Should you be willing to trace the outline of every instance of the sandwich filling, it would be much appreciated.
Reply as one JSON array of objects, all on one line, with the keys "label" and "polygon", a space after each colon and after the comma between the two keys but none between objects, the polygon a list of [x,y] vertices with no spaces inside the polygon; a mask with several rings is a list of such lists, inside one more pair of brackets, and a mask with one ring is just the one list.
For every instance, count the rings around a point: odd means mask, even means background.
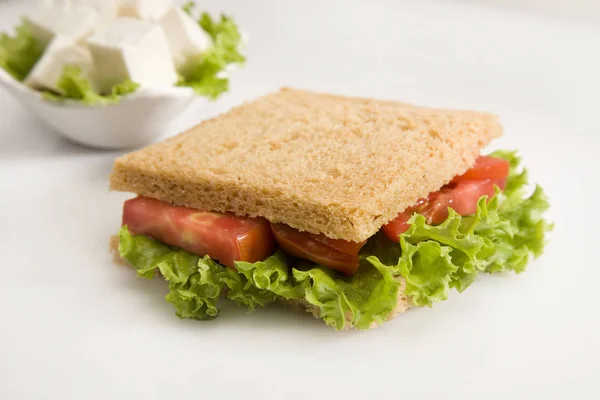
[{"label": "sandwich filling", "polygon": [[541,214],[549,207],[543,191],[539,186],[529,193],[526,171],[519,168],[519,158],[512,152],[497,152],[490,156],[481,156],[471,169],[401,213],[383,227],[380,232],[363,242],[352,242],[300,231],[283,224],[270,223],[262,218],[239,217],[232,213],[220,213],[180,207],[145,197],[138,197],[125,202],[118,249],[120,256],[134,267],[140,276],[151,279],[160,273],[168,282],[170,291],[166,298],[177,310],[180,318],[207,319],[216,317],[219,312],[217,302],[222,295],[251,309],[281,300],[287,300],[310,307],[316,316],[337,329],[352,327],[363,329],[384,323],[397,309],[399,295],[403,293],[414,306],[431,306],[434,302],[446,299],[451,287],[461,292],[472,283],[479,272],[523,271],[531,256],[542,254],[545,233],[550,227]]}]

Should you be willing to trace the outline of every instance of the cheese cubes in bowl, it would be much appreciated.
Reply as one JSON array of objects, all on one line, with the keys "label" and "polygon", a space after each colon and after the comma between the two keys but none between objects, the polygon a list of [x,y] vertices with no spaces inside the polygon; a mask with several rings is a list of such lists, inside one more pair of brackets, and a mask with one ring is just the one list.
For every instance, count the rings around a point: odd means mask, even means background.
[{"label": "cheese cubes in bowl", "polygon": [[78,101],[91,105],[116,103],[124,96],[144,88],[162,88],[176,86],[191,87],[197,94],[214,99],[230,88],[226,72],[233,64],[241,64],[246,60],[241,52],[241,35],[233,19],[223,15],[215,20],[205,13],[196,19],[190,5],[183,8],[173,5],[167,0],[45,0],[29,13],[13,35],[7,34],[0,35],[0,66],[15,79],[42,93],[45,99],[61,102],[65,100]]},{"label": "cheese cubes in bowl", "polygon": [[178,78],[174,63],[171,57],[168,43],[163,29],[159,26],[146,21],[139,20],[128,18],[120,18],[106,28],[87,39],[87,43],[95,66],[94,82],[101,93],[110,92],[115,85],[129,79],[144,87],[175,85]]}]

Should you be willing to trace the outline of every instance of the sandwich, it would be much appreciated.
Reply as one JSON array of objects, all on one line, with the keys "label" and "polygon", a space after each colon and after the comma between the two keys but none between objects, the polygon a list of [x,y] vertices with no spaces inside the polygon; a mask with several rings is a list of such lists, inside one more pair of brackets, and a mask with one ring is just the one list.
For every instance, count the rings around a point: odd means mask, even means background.
[{"label": "sandwich", "polygon": [[308,311],[337,330],[374,328],[409,308],[429,306],[446,299],[451,288],[463,292],[481,273],[522,272],[530,260],[542,253],[550,225],[543,217],[549,205],[541,187],[531,186],[515,152],[501,151],[486,155],[481,151],[503,131],[497,117],[488,113],[427,108],[399,102],[347,97],[285,88],[235,108],[164,141],[117,158],[110,176],[110,189],[136,194],[124,203],[122,226],[111,242],[118,259],[133,267],[141,277],[166,279],[170,291],[165,299],[175,307],[177,317],[203,320],[218,317],[220,302],[229,299],[251,310],[274,303]]}]

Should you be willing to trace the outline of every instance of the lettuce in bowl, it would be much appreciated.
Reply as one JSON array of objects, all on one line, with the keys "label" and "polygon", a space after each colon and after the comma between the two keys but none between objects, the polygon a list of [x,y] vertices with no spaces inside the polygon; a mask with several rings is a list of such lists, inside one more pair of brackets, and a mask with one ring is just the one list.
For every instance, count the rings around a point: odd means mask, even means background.
[{"label": "lettuce in bowl", "polygon": [[139,88],[138,84],[129,80],[124,81],[113,86],[110,94],[104,95],[98,94],[93,88],[90,81],[86,78],[81,68],[74,66],[66,66],[61,77],[59,79],[57,86],[60,92],[42,91],[42,97],[48,100],[53,101],[60,102],[65,100],[78,101],[88,105],[102,105],[115,104],[119,102],[121,98],[135,92]]},{"label": "lettuce in bowl", "polygon": [[[209,34],[213,41],[213,46],[199,58],[190,62],[181,72],[178,86],[191,87],[198,95],[207,97],[214,100],[229,89],[229,80],[227,76],[227,69],[233,65],[243,65],[247,59],[241,52],[243,39],[238,27],[231,17],[222,14],[218,20],[213,19],[208,13],[202,13],[198,21],[203,30]],[[193,2],[183,7],[191,16],[193,12]]]},{"label": "lettuce in bowl", "polygon": [[31,29],[27,22],[23,21],[16,29],[14,35],[4,33],[0,34],[0,68],[3,69],[17,81],[22,82],[33,68],[43,54],[45,47],[34,39]]},{"label": "lettuce in bowl", "polygon": [[[203,54],[191,60],[181,74],[176,86],[192,88],[196,95],[206,97],[213,100],[229,90],[228,70],[234,65],[243,65],[245,58],[240,51],[242,47],[242,37],[236,24],[232,18],[222,14],[219,19],[214,19],[207,13],[202,13],[197,20],[199,26],[209,34],[213,42],[213,46]],[[57,91],[41,91],[43,99],[59,103],[67,101],[91,105],[103,105],[116,104],[124,97],[137,91],[141,86],[136,83],[128,80],[115,85],[109,93],[98,93],[80,68],[73,65],[67,65],[57,83]],[[35,39],[28,23],[24,20],[15,30],[14,34],[0,34],[0,67],[18,82],[22,83],[43,55],[45,47]],[[191,14],[191,5],[185,5],[184,10]]]}]

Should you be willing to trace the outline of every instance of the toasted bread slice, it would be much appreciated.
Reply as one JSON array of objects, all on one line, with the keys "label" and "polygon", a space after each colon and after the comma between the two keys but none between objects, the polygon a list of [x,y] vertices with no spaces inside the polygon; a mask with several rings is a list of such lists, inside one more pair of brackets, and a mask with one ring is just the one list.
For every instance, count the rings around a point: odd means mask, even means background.
[{"label": "toasted bread slice", "polygon": [[419,107],[403,103],[323,94],[291,89],[283,89],[233,109],[227,113],[206,121],[175,137],[116,159],[110,181],[111,189],[130,192],[187,207],[266,218],[272,222],[283,223],[303,231],[322,233],[331,238],[361,241],[371,236],[400,212],[468,169],[488,142],[503,133],[496,116],[481,112],[442,110]]}]

